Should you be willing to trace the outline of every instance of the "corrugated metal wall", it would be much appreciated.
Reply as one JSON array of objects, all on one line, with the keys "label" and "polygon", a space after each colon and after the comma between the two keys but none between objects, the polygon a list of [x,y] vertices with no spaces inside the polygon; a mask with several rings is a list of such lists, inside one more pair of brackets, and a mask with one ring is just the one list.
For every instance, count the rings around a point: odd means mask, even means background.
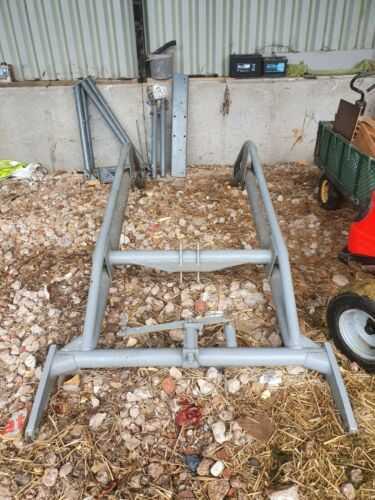
[{"label": "corrugated metal wall", "polygon": [[172,38],[177,40],[176,69],[189,74],[205,74],[216,73],[220,75],[228,74],[230,53],[249,53],[274,48],[277,52],[298,51],[349,50],[375,47],[375,0],[146,0],[148,38],[151,52]]},{"label": "corrugated metal wall", "polygon": [[138,73],[133,8],[132,0],[0,0],[0,60],[14,65],[16,80],[70,80],[89,75],[101,78],[135,78]]}]

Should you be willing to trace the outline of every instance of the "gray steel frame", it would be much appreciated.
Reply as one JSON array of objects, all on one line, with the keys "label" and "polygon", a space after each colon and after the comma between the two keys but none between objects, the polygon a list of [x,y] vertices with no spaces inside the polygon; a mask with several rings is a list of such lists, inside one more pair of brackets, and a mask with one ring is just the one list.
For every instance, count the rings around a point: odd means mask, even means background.
[{"label": "gray steel frame", "polygon": [[112,172],[115,167],[102,167],[99,169],[95,169],[95,163],[88,109],[88,100],[90,100],[120,143],[121,145],[128,144],[132,144],[132,147],[138,160],[138,165],[141,165],[143,170],[146,163],[141,154],[135,147],[126,131],[108,104],[103,95],[98,88],[95,81],[89,77],[76,83],[73,88],[80,134],[83,158],[83,166],[86,177],[91,178],[94,174],[98,173],[101,180],[112,179]]},{"label": "gray steel frame", "polygon": [[[74,339],[59,351],[55,345],[50,346],[26,429],[26,437],[35,438],[43,413],[56,382],[57,377],[71,375],[84,368],[116,368],[160,366],[197,367],[231,367],[300,365],[323,374],[329,383],[337,406],[348,432],[357,432],[357,426],[345,386],[330,343],[318,344],[305,337],[300,332],[287,250],[274,211],[255,145],[249,141],[244,144],[234,166],[234,178],[246,187],[261,247],[261,250],[223,250],[201,251],[197,250],[155,251],[134,250],[119,251],[119,241],[135,159],[135,153],[130,143],[123,146],[100,232],[93,256],[92,270],[83,335]],[[137,265],[155,268],[170,272],[207,272],[245,264],[263,264],[269,276],[281,334],[284,346],[279,348],[257,348],[237,347],[235,330],[232,324],[221,316],[208,316],[202,319],[129,329],[121,335],[145,334],[178,327],[184,329],[184,339],[181,348],[154,348],[98,349],[97,345],[111,280],[113,266],[126,265]],[[224,324],[226,347],[198,347],[198,333],[208,323]]]}]

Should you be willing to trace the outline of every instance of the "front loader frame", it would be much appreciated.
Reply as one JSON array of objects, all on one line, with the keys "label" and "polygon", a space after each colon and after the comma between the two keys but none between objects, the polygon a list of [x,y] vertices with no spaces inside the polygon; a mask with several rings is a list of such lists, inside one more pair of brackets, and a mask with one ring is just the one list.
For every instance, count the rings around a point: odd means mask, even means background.
[{"label": "front loader frame", "polygon": [[[50,395],[58,377],[74,374],[82,369],[145,367],[169,367],[174,366],[186,368],[213,367],[238,367],[261,366],[265,367],[299,365],[323,374],[329,383],[337,406],[348,432],[357,432],[357,427],[350,401],[330,343],[317,344],[300,333],[288,255],[272,204],[255,145],[249,140],[242,147],[234,166],[234,180],[246,188],[249,202],[256,226],[257,238],[261,248],[254,250],[238,249],[216,250],[180,250],[169,251],[139,250],[119,251],[119,241],[135,164],[135,153],[131,143],[123,146],[93,257],[91,277],[83,333],[59,350],[54,344],[50,346],[25,432],[28,438],[35,438]],[[235,330],[230,321],[220,316],[213,315],[198,319],[128,329],[124,335],[142,334],[176,328],[184,329],[184,339],[180,348],[150,348],[98,349],[97,345],[103,319],[114,266],[134,265],[148,267],[169,272],[210,272],[245,264],[263,265],[269,278],[283,346],[278,348],[260,347],[237,347]],[[198,336],[205,324],[220,323],[224,325],[225,347],[199,347]]]}]

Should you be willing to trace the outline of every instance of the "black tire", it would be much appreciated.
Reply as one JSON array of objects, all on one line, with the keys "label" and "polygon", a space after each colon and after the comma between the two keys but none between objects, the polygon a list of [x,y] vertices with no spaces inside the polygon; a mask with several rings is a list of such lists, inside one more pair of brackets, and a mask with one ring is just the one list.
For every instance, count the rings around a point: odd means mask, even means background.
[{"label": "black tire", "polygon": [[349,291],[340,294],[331,299],[328,305],[327,312],[327,322],[329,333],[338,349],[350,359],[369,372],[375,372],[375,302],[367,297]]},{"label": "black tire", "polygon": [[318,196],[318,200],[322,208],[329,210],[335,210],[339,208],[341,204],[341,200],[342,196],[333,184],[325,175],[321,175],[319,181]]}]

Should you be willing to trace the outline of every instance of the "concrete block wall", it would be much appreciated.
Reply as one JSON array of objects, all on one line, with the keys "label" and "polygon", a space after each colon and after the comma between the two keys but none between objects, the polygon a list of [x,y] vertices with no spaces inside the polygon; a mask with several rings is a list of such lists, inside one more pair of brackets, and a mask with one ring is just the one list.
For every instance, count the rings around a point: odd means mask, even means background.
[{"label": "concrete block wall", "polygon": [[[281,161],[312,160],[318,121],[333,119],[340,97],[354,101],[356,96],[349,88],[350,77],[321,77],[315,80],[295,79],[275,79],[239,80],[219,78],[195,78],[190,80],[189,89],[188,162],[195,165],[232,164],[244,140],[251,139],[257,144],[262,162],[270,164]],[[50,169],[82,170],[82,156],[72,89],[71,85],[36,86],[0,86],[0,159],[38,161]],[[146,102],[146,85],[133,82],[99,84],[102,92],[135,143],[139,147],[139,136],[144,151],[144,138],[149,126],[149,108]],[[120,145],[90,104],[95,152],[98,166],[116,164]],[[226,86],[229,99],[228,114],[222,114],[222,108]],[[369,107],[374,106],[374,100]]]}]

